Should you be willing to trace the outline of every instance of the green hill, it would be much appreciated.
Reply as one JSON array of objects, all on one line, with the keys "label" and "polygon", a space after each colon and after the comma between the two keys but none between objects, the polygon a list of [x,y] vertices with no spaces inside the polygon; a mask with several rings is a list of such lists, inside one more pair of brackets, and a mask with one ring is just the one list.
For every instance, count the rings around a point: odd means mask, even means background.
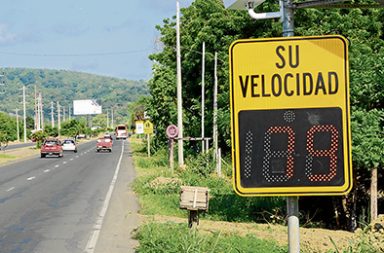
[{"label": "green hill", "polygon": [[4,68],[0,70],[3,75],[1,82],[5,84],[0,86],[0,99],[2,102],[0,105],[0,111],[10,113],[14,113],[15,109],[22,109],[22,86],[26,85],[27,109],[28,116],[33,116],[33,110],[35,85],[38,91],[42,92],[45,116],[49,118],[51,101],[55,103],[59,101],[61,105],[66,107],[67,111],[73,100],[82,99],[96,99],[99,104],[103,107],[103,112],[113,106],[116,112],[116,116],[127,117],[127,107],[130,103],[135,101],[141,96],[148,94],[147,87],[145,81],[134,81],[71,71],[61,70],[33,69],[13,68]]}]

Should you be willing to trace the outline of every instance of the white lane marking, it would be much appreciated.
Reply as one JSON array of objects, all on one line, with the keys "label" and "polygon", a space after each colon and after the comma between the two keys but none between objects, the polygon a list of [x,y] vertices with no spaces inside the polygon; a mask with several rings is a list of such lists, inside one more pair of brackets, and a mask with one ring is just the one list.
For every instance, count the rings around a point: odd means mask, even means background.
[{"label": "white lane marking", "polygon": [[30,177],[26,179],[29,181],[30,181],[36,178],[34,175],[33,177]]},{"label": "white lane marking", "polygon": [[58,165],[53,166],[56,168],[57,168],[60,166]]},{"label": "white lane marking", "polygon": [[66,164],[68,162],[64,161],[63,160],[63,164]]},{"label": "white lane marking", "polygon": [[44,170],[44,173],[51,172],[49,171],[51,170],[48,169]]},{"label": "white lane marking", "polygon": [[73,161],[75,159],[71,158],[70,161]]},{"label": "white lane marking", "polygon": [[85,250],[86,253],[94,253],[94,252],[99,236],[102,226],[104,218],[108,208],[112,194],[113,191],[116,183],[118,174],[119,172],[122,159],[124,151],[124,143],[123,143],[119,160],[115,170],[115,172],[102,207],[97,218],[95,223],[93,227],[93,231],[87,243]]},{"label": "white lane marking", "polygon": [[77,155],[76,158],[79,158],[79,155]]},{"label": "white lane marking", "polygon": [[8,189],[7,188],[6,192],[9,192],[15,189],[15,187],[12,187]]}]

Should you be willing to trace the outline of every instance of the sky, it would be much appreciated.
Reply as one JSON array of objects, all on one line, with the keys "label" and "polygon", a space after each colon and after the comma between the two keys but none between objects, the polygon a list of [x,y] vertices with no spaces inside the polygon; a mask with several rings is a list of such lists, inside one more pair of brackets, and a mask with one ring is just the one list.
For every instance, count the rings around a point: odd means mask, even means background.
[{"label": "sky", "polygon": [[[106,1],[96,0],[3,0],[0,9],[0,67],[14,67],[71,70],[133,80],[150,80],[152,62],[148,59],[148,55],[159,50],[159,34],[154,26],[163,24],[163,19],[173,17],[176,12],[176,0],[110,0]],[[180,7],[188,7],[193,0],[180,0]]]}]

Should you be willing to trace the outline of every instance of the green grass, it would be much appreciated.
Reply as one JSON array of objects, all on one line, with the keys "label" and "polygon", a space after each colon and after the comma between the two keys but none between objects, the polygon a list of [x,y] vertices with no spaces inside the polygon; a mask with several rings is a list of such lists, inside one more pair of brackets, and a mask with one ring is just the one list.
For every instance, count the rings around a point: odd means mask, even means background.
[{"label": "green grass", "polygon": [[287,252],[286,247],[278,246],[274,241],[262,240],[252,235],[248,235],[244,237],[232,234],[229,235],[225,234],[204,232],[204,233],[188,229],[185,224],[166,223],[162,224],[149,223],[140,227],[136,237],[140,241],[140,245],[136,252],[143,253],[178,253],[182,252],[201,253],[244,253],[248,252],[257,253],[280,253]]},{"label": "green grass", "polygon": [[[280,213],[278,209],[285,206],[285,201],[281,198],[246,198],[236,195],[233,190],[229,177],[219,177],[214,174],[214,165],[210,160],[210,154],[191,159],[187,159],[187,169],[183,170],[178,170],[172,175],[170,170],[167,165],[167,154],[165,150],[155,153],[152,157],[147,157],[145,145],[138,143],[132,143],[135,165],[138,175],[132,187],[138,195],[142,214],[150,215],[157,214],[181,217],[185,217],[185,211],[179,210],[179,195],[180,185],[201,186],[210,188],[210,196],[209,211],[200,216],[204,219],[227,221],[238,221],[247,222],[252,221],[265,222],[265,219],[269,219],[271,213],[276,214]],[[153,188],[151,184],[157,177],[176,178],[181,182],[178,184],[167,184]]]},{"label": "green grass", "polygon": [[17,157],[13,155],[4,154],[0,154],[0,159],[12,159]]}]

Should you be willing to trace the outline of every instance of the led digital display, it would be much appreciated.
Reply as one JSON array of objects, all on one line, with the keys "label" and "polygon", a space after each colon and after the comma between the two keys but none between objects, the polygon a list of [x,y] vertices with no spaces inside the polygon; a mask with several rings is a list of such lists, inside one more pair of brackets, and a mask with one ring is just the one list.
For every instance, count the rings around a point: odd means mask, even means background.
[{"label": "led digital display", "polygon": [[264,187],[305,186],[340,186],[345,183],[344,172],[343,141],[343,133],[341,117],[342,113],[340,108],[322,108],[312,109],[295,109],[261,110],[243,111],[239,112],[240,163],[242,170],[240,177],[242,186],[246,188]]}]

